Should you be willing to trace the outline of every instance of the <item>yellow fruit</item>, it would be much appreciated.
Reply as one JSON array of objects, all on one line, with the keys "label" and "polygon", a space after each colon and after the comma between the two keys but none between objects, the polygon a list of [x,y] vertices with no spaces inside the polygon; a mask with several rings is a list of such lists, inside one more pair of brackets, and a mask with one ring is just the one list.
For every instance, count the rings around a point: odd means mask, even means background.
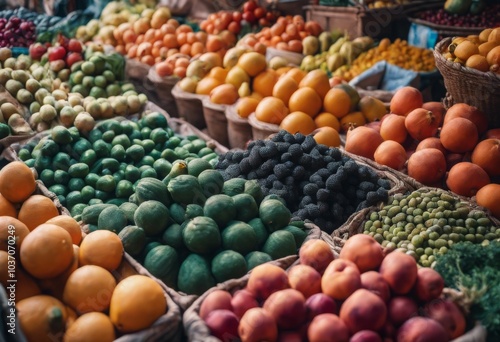
[{"label": "yellow fruit", "polygon": [[108,316],[99,312],[89,312],[78,317],[68,329],[64,336],[64,342],[86,342],[90,341],[111,342],[115,340],[115,332],[113,324]]},{"label": "yellow fruit", "polygon": [[128,333],[144,329],[150,326],[160,317],[166,313],[168,307],[165,295],[161,286],[152,279],[142,275],[134,275],[126,278],[119,283],[116,287],[111,298],[110,310],[109,314],[112,322],[118,330],[123,333]]},{"label": "yellow fruit", "polygon": [[237,65],[241,67],[251,78],[263,71],[267,68],[267,63],[266,59],[264,55],[254,51],[250,51],[245,53],[239,57]]},{"label": "yellow fruit", "polygon": [[381,119],[388,112],[386,107],[383,102],[377,99],[370,96],[366,96],[361,99],[359,103],[359,108],[369,123]]},{"label": "yellow fruit", "polygon": [[87,235],[83,240],[80,247],[79,256],[79,265],[94,265],[102,267],[109,271],[115,270],[121,263],[123,255],[123,245],[120,238],[113,232],[106,230],[96,230]]}]

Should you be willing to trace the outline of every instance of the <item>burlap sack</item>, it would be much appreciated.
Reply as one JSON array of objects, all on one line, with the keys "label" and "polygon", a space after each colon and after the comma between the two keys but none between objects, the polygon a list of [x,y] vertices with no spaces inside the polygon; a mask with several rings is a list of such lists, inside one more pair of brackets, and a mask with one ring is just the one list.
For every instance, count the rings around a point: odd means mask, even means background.
[{"label": "burlap sack", "polygon": [[225,113],[226,105],[215,104],[207,97],[202,100],[203,108],[203,113],[207,128],[208,133],[212,138],[216,140],[224,146],[229,146],[228,128],[228,124]]},{"label": "burlap sack", "polygon": [[174,98],[172,94],[172,89],[179,80],[177,76],[161,77],[156,72],[155,68],[151,68],[148,73],[147,76],[144,80],[143,85],[145,89],[149,100],[154,102],[160,107],[166,111],[171,117],[178,117],[179,115],[176,103]]},{"label": "burlap sack", "polygon": [[266,139],[271,135],[275,133],[279,132],[280,129],[278,125],[266,123],[259,120],[255,117],[255,113],[251,113],[248,119],[248,120],[252,128],[252,135],[254,140],[261,140]]},{"label": "burlap sack", "polygon": [[244,149],[249,141],[253,139],[252,131],[252,127],[249,122],[247,118],[243,118],[239,116],[235,109],[235,105],[226,107],[225,115],[227,120],[227,130],[229,146],[232,149]]},{"label": "burlap sack", "polygon": [[206,95],[199,95],[183,91],[176,83],[172,90],[172,94],[175,100],[178,112],[180,118],[182,118],[199,129],[204,129],[206,126],[205,117],[204,119],[203,110],[202,99],[208,96]]}]

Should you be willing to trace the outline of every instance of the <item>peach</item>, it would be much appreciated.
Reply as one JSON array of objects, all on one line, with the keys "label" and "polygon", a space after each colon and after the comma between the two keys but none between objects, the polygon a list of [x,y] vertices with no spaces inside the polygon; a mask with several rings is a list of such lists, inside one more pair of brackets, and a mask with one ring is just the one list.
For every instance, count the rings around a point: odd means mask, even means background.
[{"label": "peach", "polygon": [[395,251],[388,254],[384,259],[380,267],[379,272],[389,285],[390,289],[396,294],[407,294],[412,288],[417,278],[417,264],[414,258],[409,255],[398,251]]},{"label": "peach", "polygon": [[314,294],[321,292],[321,274],[317,270],[310,266],[298,264],[289,269],[288,274],[288,278],[290,287],[301,292],[305,298],[308,298]]},{"label": "peach", "polygon": [[238,332],[242,342],[259,342],[264,340],[267,341],[276,341],[278,336],[278,329],[275,321],[269,313],[262,308],[250,308],[243,316],[240,321],[238,329]]},{"label": "peach", "polygon": [[205,322],[210,330],[211,334],[216,337],[224,341],[231,340],[238,338],[238,332],[239,320],[237,316],[231,311],[227,310],[214,310],[207,315]]},{"label": "peach", "polygon": [[392,298],[389,302],[387,306],[388,310],[388,318],[395,326],[399,326],[412,317],[417,316],[418,314],[418,306],[416,302],[412,298],[404,296],[398,296]]},{"label": "peach", "polygon": [[412,318],[407,321],[398,329],[396,341],[401,342],[417,342],[421,341],[430,342],[441,342],[449,340],[448,334],[444,328],[436,321],[432,319],[428,318],[422,317],[417,316]]},{"label": "peach", "polygon": [[252,293],[244,289],[235,292],[232,297],[231,304],[234,312],[238,318],[241,318],[248,309],[260,306]]},{"label": "peach", "polygon": [[466,326],[465,318],[462,312],[454,302],[447,300],[437,300],[430,303],[428,303],[424,309],[426,316],[436,321],[441,324],[448,334],[450,339],[455,339],[464,334]]},{"label": "peach", "polygon": [[369,330],[362,330],[351,336],[350,342],[382,342],[382,339],[379,334],[373,331]]},{"label": "peach", "polygon": [[355,263],[361,273],[372,270],[378,269],[383,259],[382,249],[379,243],[371,236],[363,234],[356,234],[348,239],[345,243],[340,253],[339,258],[349,260]]},{"label": "peach", "polygon": [[338,314],[338,308],[336,302],[332,298],[327,295],[323,293],[318,293],[313,295],[307,299],[305,304],[307,313],[307,320],[310,321],[315,317],[321,314],[326,313]]},{"label": "peach", "polygon": [[215,310],[223,310],[223,309],[227,310],[232,311],[232,307],[231,302],[232,298],[230,293],[226,291],[220,290],[215,290],[207,295],[201,304],[199,314],[201,319],[205,319],[209,313]]},{"label": "peach", "polygon": [[270,295],[264,303],[263,308],[265,310],[273,317],[277,324],[278,328],[283,329],[291,329],[305,322],[306,316],[306,312],[305,299],[301,292],[294,289],[283,289],[285,290],[278,291]]},{"label": "peach", "polygon": [[388,284],[379,272],[373,271],[369,271],[361,274],[361,287],[366,289],[381,297],[384,302],[388,301],[390,297],[390,289]]},{"label": "peach", "polygon": [[441,102],[433,101],[429,102],[425,102],[421,107],[432,112],[436,117],[440,117],[441,119],[440,124],[442,124],[442,121],[446,113],[446,110],[444,106]]},{"label": "peach", "polygon": [[299,251],[299,258],[301,264],[308,265],[314,268],[321,274],[322,274],[330,263],[330,262],[334,260],[334,255],[329,245],[325,241],[317,239],[312,239],[305,242],[302,246]]},{"label": "peach", "polygon": [[308,327],[307,335],[309,342],[320,342],[324,341],[349,342],[349,332],[347,327],[343,321],[336,315],[329,313],[324,313],[326,314],[321,314],[315,317]]},{"label": "peach", "polygon": [[249,278],[246,289],[255,296],[256,300],[266,300],[272,293],[289,287],[288,277],[285,270],[275,265],[269,264],[262,264],[255,267],[252,271]]},{"label": "peach", "polygon": [[417,277],[414,288],[416,296],[419,300],[427,302],[435,299],[439,298],[441,294],[444,287],[444,281],[440,274],[434,270],[430,268],[419,268],[417,273]]},{"label": "peach", "polygon": [[383,327],[386,321],[387,313],[387,309],[386,305],[380,297],[365,289],[359,289],[349,296],[341,306],[339,315],[349,329],[352,334],[362,330],[372,330],[376,331]]},{"label": "peach", "polygon": [[347,298],[355,291],[361,287],[361,280],[360,273],[356,265],[351,261],[343,259],[336,259],[329,264],[324,273],[322,278],[321,285],[323,293],[324,293],[337,300],[343,300]]}]

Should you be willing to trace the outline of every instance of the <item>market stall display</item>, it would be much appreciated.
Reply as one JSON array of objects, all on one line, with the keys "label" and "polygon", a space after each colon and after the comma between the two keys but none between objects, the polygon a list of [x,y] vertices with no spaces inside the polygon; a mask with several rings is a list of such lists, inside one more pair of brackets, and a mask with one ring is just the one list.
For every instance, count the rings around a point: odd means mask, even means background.
[{"label": "market stall display", "polygon": [[[314,1],[303,10],[310,12],[307,19],[291,9],[297,2],[211,2],[214,11],[201,18],[184,16],[168,1],[101,1],[61,19],[19,9],[0,12],[0,24],[8,28],[0,36],[9,47],[0,47],[0,264],[4,270],[0,295],[1,311],[13,312],[0,330],[5,339],[15,330],[17,341],[115,341],[280,340],[316,341],[326,336],[345,341],[389,340],[494,341],[498,334],[494,301],[497,272],[493,261],[500,236],[500,139],[495,91],[498,87],[498,24],[494,15],[497,4],[486,1]],[[416,38],[427,48],[414,47],[416,30],[407,37],[395,37],[410,25],[410,19],[432,8],[437,22],[463,32],[434,44],[425,34]],[[23,45],[18,29],[31,29],[38,42]],[[16,292],[9,285],[15,268]],[[484,258],[480,268],[472,258]],[[471,35],[482,24],[491,25]]]}]

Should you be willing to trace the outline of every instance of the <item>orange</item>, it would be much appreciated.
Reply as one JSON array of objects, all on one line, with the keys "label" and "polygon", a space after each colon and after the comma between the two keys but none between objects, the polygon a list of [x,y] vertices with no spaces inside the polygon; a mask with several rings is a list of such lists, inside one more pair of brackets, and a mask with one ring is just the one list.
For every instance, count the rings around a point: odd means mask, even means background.
[{"label": "orange", "polygon": [[327,146],[330,147],[339,147],[341,143],[340,136],[337,130],[331,127],[326,126],[324,127],[320,127],[314,135],[313,137],[318,144],[322,144]]},{"label": "orange", "polygon": [[293,134],[297,133],[301,133],[305,135],[312,133],[316,127],[316,126],[311,116],[303,112],[299,111],[294,111],[289,114],[281,121],[280,125],[280,129],[283,129]]},{"label": "orange", "polygon": [[33,276],[40,279],[47,279],[55,277],[61,274],[69,267],[73,260],[74,256],[73,246],[70,234],[61,227],[51,224],[42,224],[26,236],[19,251],[21,263],[24,269]]},{"label": "orange", "polygon": [[259,93],[264,97],[268,96],[272,96],[274,85],[278,82],[279,76],[275,70],[269,68],[261,72],[253,78],[252,83],[252,87],[253,91]]},{"label": "orange", "polygon": [[68,329],[65,334],[64,338],[64,342],[81,342],[92,341],[111,342],[115,340],[115,332],[113,324],[108,316],[99,312],[89,312],[78,317]]},{"label": "orange", "polygon": [[238,60],[237,65],[241,67],[249,76],[253,77],[263,71],[267,69],[267,62],[265,57],[263,54],[253,51],[249,51],[240,56]]},{"label": "orange", "polygon": [[50,219],[54,217],[59,215],[59,212],[55,205],[51,199],[42,195],[33,195],[26,199],[19,210],[18,219],[23,222],[27,226],[30,231],[34,230],[36,227],[44,223]]},{"label": "orange", "polygon": [[271,96],[262,99],[257,106],[255,110],[255,115],[256,119],[267,123],[276,124],[280,124],[285,117],[288,113],[288,109],[285,105],[282,100]]},{"label": "orange", "polygon": [[96,230],[87,235],[80,244],[79,261],[80,265],[97,265],[111,271],[115,270],[121,263],[123,255],[123,246],[120,238],[113,232],[106,230]]},{"label": "orange", "polygon": [[73,244],[73,258],[71,263],[62,273],[55,277],[48,279],[39,280],[38,283],[43,292],[56,298],[62,301],[63,292],[66,282],[69,277],[79,266],[79,261],[78,263],[79,255],[79,246]]},{"label": "orange", "polygon": [[292,94],[289,100],[288,107],[291,112],[299,111],[303,112],[307,114],[313,118],[318,114],[322,107],[322,101],[320,97],[316,91],[312,88],[305,86],[307,87],[301,87]]},{"label": "orange", "polygon": [[210,101],[216,104],[222,104],[229,105],[233,104],[239,99],[238,90],[234,85],[230,84],[221,84],[213,89],[210,93]]},{"label": "orange", "polygon": [[286,106],[288,106],[289,100],[292,95],[298,88],[298,84],[295,79],[290,76],[283,75],[285,76],[279,78],[273,88],[272,96],[279,98],[284,102]]},{"label": "orange", "polygon": [[9,201],[3,196],[0,193],[0,216],[6,216],[17,217],[17,211],[13,203]]},{"label": "orange", "polygon": [[301,81],[304,77],[305,77],[307,73],[303,70],[297,67],[294,67],[288,71],[285,75],[288,76],[292,77],[299,85]]},{"label": "orange", "polygon": [[109,315],[113,323],[118,330],[123,333],[128,333],[141,330],[149,327],[160,317],[166,312],[168,306],[162,288],[157,282],[150,278],[142,275],[132,275],[119,282],[114,291],[111,300]]},{"label": "orange", "polygon": [[324,98],[323,103],[323,107],[325,111],[332,114],[339,119],[343,117],[349,113],[351,106],[351,100],[349,94],[343,90],[338,88],[331,88],[327,93]]},{"label": "orange", "polygon": [[0,171],[0,193],[9,201],[13,203],[18,203],[23,201],[29,197],[34,192],[36,187],[35,178],[30,168],[22,162],[18,161],[14,161],[3,167]]},{"label": "orange", "polygon": [[257,106],[260,101],[257,99],[250,97],[243,97],[238,101],[235,108],[238,115],[243,118],[247,118],[251,113],[255,112],[255,110]]},{"label": "orange", "polygon": [[327,75],[323,70],[319,69],[315,69],[307,73],[302,79],[299,84],[299,87],[309,87],[313,89],[317,92],[321,99],[323,99],[328,91],[330,90],[330,86],[329,79]]},{"label": "orange", "polygon": [[30,232],[26,225],[17,219],[10,216],[0,216],[0,250],[8,251],[8,246],[9,238],[15,237],[15,241],[16,243],[15,247],[17,252],[21,246],[22,242],[29,233]]},{"label": "orange", "polygon": [[467,60],[465,66],[471,68],[476,69],[480,71],[486,72],[489,71],[490,67],[486,58],[486,57],[479,54],[477,54],[470,56]]},{"label": "orange", "polygon": [[82,239],[82,234],[81,227],[75,219],[68,215],[59,215],[50,219],[45,223],[49,223],[57,225],[63,228],[71,234],[73,244],[79,245]]},{"label": "orange", "polygon": [[16,309],[20,325],[24,335],[28,341],[46,342],[50,342],[54,341],[54,336],[63,336],[67,315],[64,304],[55,298],[47,295],[37,295],[19,301],[16,305]]},{"label": "orange", "polygon": [[329,127],[333,128],[338,131],[340,130],[340,123],[338,119],[333,114],[326,112],[322,112],[315,117],[314,120],[315,123],[318,128],[323,127]]},{"label": "orange", "polygon": [[464,40],[457,45],[454,51],[455,56],[459,58],[463,61],[465,62],[471,56],[475,54],[479,54],[479,50],[477,45],[468,40]]},{"label": "orange", "polygon": [[196,88],[196,94],[207,95],[209,95],[212,90],[213,89],[218,86],[224,83],[212,77],[205,77],[198,81]]},{"label": "orange", "polygon": [[69,277],[64,288],[63,296],[64,302],[72,308],[79,314],[95,311],[101,312],[107,310],[109,307],[112,295],[116,285],[116,280],[110,272],[101,267],[93,265],[85,265],[74,271]]}]

